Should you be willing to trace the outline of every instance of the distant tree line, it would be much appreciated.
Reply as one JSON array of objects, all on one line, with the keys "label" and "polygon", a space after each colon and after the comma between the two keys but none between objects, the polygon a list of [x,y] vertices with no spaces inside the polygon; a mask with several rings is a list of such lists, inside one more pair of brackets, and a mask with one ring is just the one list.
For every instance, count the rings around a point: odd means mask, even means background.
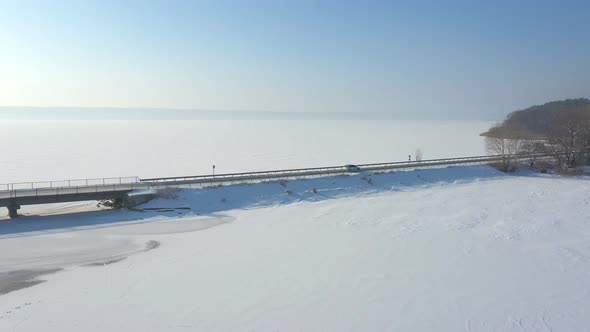
[{"label": "distant tree line", "polygon": [[481,134],[486,137],[486,146],[489,153],[501,155],[502,159],[499,168],[504,171],[510,171],[517,167],[515,155],[526,155],[532,168],[540,154],[551,154],[554,158],[559,169],[565,169],[579,165],[590,163],[590,99],[571,99],[562,101],[551,102],[540,106],[535,106],[509,114],[503,122],[493,127],[487,132]]}]

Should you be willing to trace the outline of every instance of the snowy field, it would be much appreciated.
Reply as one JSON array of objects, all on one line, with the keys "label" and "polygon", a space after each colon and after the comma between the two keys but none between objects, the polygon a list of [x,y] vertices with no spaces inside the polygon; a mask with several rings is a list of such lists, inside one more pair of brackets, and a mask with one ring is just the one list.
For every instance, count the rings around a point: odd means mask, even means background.
[{"label": "snowy field", "polygon": [[19,182],[128,176],[155,177],[210,174],[214,163],[217,173],[341,165],[353,163],[369,163],[405,160],[419,148],[423,150],[425,158],[459,157],[485,154],[483,140],[478,134],[490,128],[492,123],[484,121],[454,121],[330,120],[214,120],[168,121],[22,121],[0,119],[0,139],[11,144],[4,144],[0,158],[0,184]]},{"label": "snowy field", "polygon": [[[144,211],[101,211],[66,214],[87,208],[83,205],[60,206],[60,211],[43,211],[47,216],[26,216],[14,222],[0,222],[0,287],[6,294],[0,296],[0,331],[435,331],[584,331],[590,328],[590,183],[588,177],[568,178],[521,173],[508,176],[484,166],[398,172],[380,175],[359,175],[203,189],[183,189],[175,199],[159,199],[142,206]],[[38,208],[25,208],[24,213],[39,213]],[[35,284],[29,278],[42,273]]]}]

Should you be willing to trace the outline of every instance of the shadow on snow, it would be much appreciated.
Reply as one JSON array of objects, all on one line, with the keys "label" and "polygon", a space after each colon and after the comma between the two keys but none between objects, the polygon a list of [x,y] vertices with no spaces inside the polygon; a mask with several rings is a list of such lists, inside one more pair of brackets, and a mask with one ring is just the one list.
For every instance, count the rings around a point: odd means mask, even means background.
[{"label": "shadow on snow", "polygon": [[[224,211],[265,207],[304,201],[319,201],[337,198],[373,194],[383,192],[415,190],[438,185],[466,183],[477,181],[482,181],[508,176],[488,166],[459,166],[433,169],[422,169],[375,174],[369,173],[360,173],[348,176],[337,176],[246,184],[201,188],[183,188],[178,190],[174,199],[159,198],[140,206],[138,210],[115,210],[84,212],[45,216],[23,216],[11,221],[0,222],[0,238],[28,236],[58,232],[76,231],[82,229],[111,227],[160,221],[173,222],[179,218],[199,215],[217,217]],[[519,172],[518,176],[532,176],[531,172]]]}]

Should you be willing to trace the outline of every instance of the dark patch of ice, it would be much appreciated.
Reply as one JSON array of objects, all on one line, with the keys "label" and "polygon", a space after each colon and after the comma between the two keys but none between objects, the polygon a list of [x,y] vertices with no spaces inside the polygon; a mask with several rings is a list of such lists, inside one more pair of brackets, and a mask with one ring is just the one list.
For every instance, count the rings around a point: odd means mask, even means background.
[{"label": "dark patch of ice", "polygon": [[45,282],[45,280],[36,279],[41,276],[57,272],[63,269],[59,268],[51,268],[53,269],[33,270],[18,270],[0,273],[0,295],[2,295],[21,289],[29,287]]}]

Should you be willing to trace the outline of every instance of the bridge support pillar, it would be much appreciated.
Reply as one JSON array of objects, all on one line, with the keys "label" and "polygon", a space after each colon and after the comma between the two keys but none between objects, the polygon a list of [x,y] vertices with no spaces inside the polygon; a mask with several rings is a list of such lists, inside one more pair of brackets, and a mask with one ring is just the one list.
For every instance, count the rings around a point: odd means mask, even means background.
[{"label": "bridge support pillar", "polygon": [[18,217],[18,209],[20,209],[20,205],[10,205],[12,206],[8,206],[7,208],[9,212],[9,216],[10,218],[14,218]]}]

